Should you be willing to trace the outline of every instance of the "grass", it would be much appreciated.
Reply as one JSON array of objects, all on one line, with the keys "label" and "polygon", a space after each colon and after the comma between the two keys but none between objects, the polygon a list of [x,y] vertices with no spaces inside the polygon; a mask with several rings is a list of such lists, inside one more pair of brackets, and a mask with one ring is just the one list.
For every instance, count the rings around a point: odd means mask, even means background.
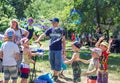
[{"label": "grass", "polygon": [[[109,67],[109,83],[120,83],[120,54],[110,54],[109,59],[108,65]],[[48,59],[49,52],[47,49],[44,54],[43,59],[38,59],[37,57],[37,61],[35,66],[36,70],[34,73],[32,69],[33,69],[33,64],[30,64],[31,68],[31,74],[29,75],[32,75],[32,73],[35,74],[36,72],[36,76],[35,75],[33,79],[38,76],[45,74],[49,72],[53,73],[52,72],[50,68],[49,60]],[[72,83],[72,72],[71,65],[67,65],[67,70],[65,70],[64,75],[67,77],[64,79],[59,79],[62,81],[58,83]],[[84,76],[86,75],[84,75],[87,70],[88,65],[81,63],[80,62],[82,71],[81,76],[81,78],[82,82],[80,83],[84,83],[86,77]],[[85,59],[89,59],[91,57],[89,52],[86,48],[85,50],[81,50],[80,53],[80,57]],[[71,42],[67,42],[67,52],[66,56],[69,58],[71,58],[72,54],[71,48],[70,44],[71,46]],[[48,49],[48,41],[46,41],[41,43],[43,44],[42,48]],[[0,74],[0,79],[4,78],[3,77],[3,75],[1,72]],[[34,83],[30,80],[30,76],[29,79],[29,83]],[[18,79],[18,83],[20,83],[20,76]]]}]

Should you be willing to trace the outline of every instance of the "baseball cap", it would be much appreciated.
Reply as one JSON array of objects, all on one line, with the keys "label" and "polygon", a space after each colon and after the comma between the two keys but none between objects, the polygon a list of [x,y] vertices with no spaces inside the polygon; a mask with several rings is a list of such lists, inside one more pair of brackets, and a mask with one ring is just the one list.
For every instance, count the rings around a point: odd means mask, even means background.
[{"label": "baseball cap", "polygon": [[74,44],[72,45],[74,45],[78,48],[80,49],[81,45],[80,42],[76,41],[72,43]]},{"label": "baseball cap", "polygon": [[5,36],[6,34],[8,38],[14,37],[12,36],[16,33],[15,32],[13,29],[9,28],[8,28],[5,33]]},{"label": "baseball cap", "polygon": [[108,48],[108,43],[105,41],[101,42],[100,45],[102,45]]},{"label": "baseball cap", "polygon": [[90,50],[93,52],[97,53],[100,57],[102,53],[102,50],[99,48],[91,48]]},{"label": "baseball cap", "polygon": [[59,22],[59,19],[57,18],[55,18],[49,21],[55,22]]}]

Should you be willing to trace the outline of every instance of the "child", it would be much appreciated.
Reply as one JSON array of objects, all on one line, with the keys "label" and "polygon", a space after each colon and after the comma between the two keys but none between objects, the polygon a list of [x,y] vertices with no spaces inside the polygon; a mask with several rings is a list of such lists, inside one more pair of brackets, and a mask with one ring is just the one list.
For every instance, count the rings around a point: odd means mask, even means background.
[{"label": "child", "polygon": [[31,59],[32,56],[39,55],[39,53],[33,53],[31,52],[29,47],[30,43],[28,39],[27,38],[23,38],[21,41],[21,45],[23,46],[23,60],[21,64],[20,73],[20,75],[22,79],[21,78],[21,83],[28,83],[27,80],[29,76],[30,72],[30,68],[29,63],[31,63],[35,64],[35,61]]},{"label": "child", "polygon": [[73,82],[76,83],[80,82],[81,80],[81,71],[79,61],[76,61],[77,58],[79,58],[79,50],[81,46],[79,42],[77,41],[75,41],[72,45],[72,49],[74,53],[73,54],[71,59],[69,60],[65,60],[64,63],[66,64],[70,64],[71,63],[72,64],[73,74]]},{"label": "child", "polygon": [[90,60],[79,59],[80,61],[87,64],[88,62],[89,64],[88,71],[86,72],[87,78],[86,83],[96,83],[97,77],[97,71],[99,67],[99,57],[101,56],[102,52],[100,48],[92,48],[94,49],[89,49],[91,50],[91,54],[92,56]]},{"label": "child", "polygon": [[4,83],[8,83],[11,77],[12,79],[12,83],[17,83],[17,78],[18,78],[17,74],[18,76],[17,69],[18,71],[16,64],[17,66],[17,61],[19,57],[19,52],[20,54],[18,46],[13,42],[14,38],[14,35],[15,33],[13,29],[7,29],[7,31],[5,33],[6,41],[2,44],[0,53],[0,57],[3,59],[3,63],[2,63],[4,70],[3,69],[4,73],[4,81],[5,79]]},{"label": "child", "polygon": [[[111,38],[109,41],[109,45],[107,42],[103,41],[105,37],[103,35],[102,38],[101,36],[96,44],[96,47],[99,47],[102,51],[102,56],[101,54],[99,61],[100,59],[100,66],[98,72],[97,83],[108,83],[108,60],[109,52],[112,40]],[[104,42],[101,42],[102,41]]]}]

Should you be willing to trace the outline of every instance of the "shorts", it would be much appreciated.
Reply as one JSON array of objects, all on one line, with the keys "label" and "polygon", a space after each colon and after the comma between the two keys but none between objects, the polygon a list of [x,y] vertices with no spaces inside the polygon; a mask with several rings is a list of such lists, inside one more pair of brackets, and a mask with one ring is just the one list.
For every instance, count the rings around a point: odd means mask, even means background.
[{"label": "shorts", "polygon": [[81,70],[76,70],[78,71],[73,71],[73,82],[81,82]]},{"label": "shorts", "polygon": [[88,76],[87,79],[87,83],[96,83],[97,77],[98,76]]},{"label": "shorts", "polygon": [[66,70],[67,68],[66,64],[62,63],[61,70]]},{"label": "shorts", "polygon": [[18,76],[18,74],[17,70],[18,70],[16,66],[4,66],[4,79],[6,80],[10,80],[10,78],[11,76],[12,80],[17,80]]},{"label": "shorts", "polygon": [[61,50],[59,51],[55,51],[51,50],[53,51],[50,50],[50,58],[49,56],[50,59],[51,69],[56,71],[60,71],[61,70],[62,60],[62,54]]},{"label": "shorts", "polygon": [[81,82],[81,69],[80,68],[77,68],[73,69],[73,82]]},{"label": "shorts", "polygon": [[73,74],[73,82],[81,82],[81,70],[80,65],[78,61],[74,61],[72,64]]},{"label": "shorts", "polygon": [[20,77],[23,78],[28,78],[30,73],[30,69],[29,64],[21,63],[20,70]]}]

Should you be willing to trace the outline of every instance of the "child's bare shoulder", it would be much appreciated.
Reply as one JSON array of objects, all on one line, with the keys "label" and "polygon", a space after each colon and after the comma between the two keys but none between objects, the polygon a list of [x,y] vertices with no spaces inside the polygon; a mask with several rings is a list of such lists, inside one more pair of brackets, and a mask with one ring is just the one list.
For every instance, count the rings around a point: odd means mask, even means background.
[{"label": "child's bare shoulder", "polygon": [[79,57],[81,55],[78,53],[73,53],[74,58],[75,57]]}]

